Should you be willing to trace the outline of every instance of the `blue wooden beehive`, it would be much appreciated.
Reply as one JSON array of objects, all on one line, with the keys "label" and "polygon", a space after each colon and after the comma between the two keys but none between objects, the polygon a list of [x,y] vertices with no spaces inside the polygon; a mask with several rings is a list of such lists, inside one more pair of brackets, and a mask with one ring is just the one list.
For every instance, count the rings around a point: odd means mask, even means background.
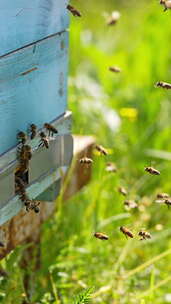
[{"label": "blue wooden beehive", "polygon": [[39,143],[40,139],[38,135],[34,140],[27,142],[32,148],[33,154],[28,171],[27,190],[32,199],[39,197],[41,200],[52,201],[57,194],[57,185],[60,178],[60,168],[66,170],[70,163],[72,158],[72,148],[73,144],[71,134],[71,113],[67,111],[67,78],[68,56],[68,12],[66,8],[68,1],[60,0],[1,0],[0,5],[0,106],[0,220],[0,224],[2,224],[16,214],[24,206],[15,193],[15,188],[14,177],[18,162],[16,158],[16,152],[17,140],[16,136],[19,131],[27,132],[29,125],[35,123],[40,131],[46,121],[57,127],[58,133],[51,141],[49,149],[40,148]]}]

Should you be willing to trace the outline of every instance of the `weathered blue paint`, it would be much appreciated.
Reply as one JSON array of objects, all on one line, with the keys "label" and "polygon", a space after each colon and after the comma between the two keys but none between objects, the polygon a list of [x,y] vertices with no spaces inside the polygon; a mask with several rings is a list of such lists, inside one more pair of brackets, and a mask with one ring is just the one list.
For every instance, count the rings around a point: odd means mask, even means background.
[{"label": "weathered blue paint", "polygon": [[0,0],[0,56],[34,42],[61,31],[65,30],[68,26],[68,12],[66,8],[68,1],[69,0],[6,0]]},{"label": "weathered blue paint", "polygon": [[35,123],[40,129],[44,123],[52,121],[61,115],[66,111],[67,102],[67,85],[68,63],[68,32],[64,32],[61,34],[57,34],[5,56],[0,59],[0,122],[1,126],[0,131],[0,154],[5,152],[17,144],[16,135],[19,130],[26,131],[30,123]]}]

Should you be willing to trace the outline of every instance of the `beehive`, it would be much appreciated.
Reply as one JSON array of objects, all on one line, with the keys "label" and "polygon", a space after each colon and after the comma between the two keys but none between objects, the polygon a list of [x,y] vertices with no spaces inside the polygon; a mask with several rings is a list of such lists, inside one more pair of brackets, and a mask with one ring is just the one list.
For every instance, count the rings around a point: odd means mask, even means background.
[{"label": "beehive", "polygon": [[0,47],[0,157],[0,225],[19,212],[24,205],[15,194],[14,177],[18,162],[16,158],[17,140],[16,136],[19,131],[27,132],[30,124],[34,123],[40,131],[46,121],[57,127],[58,133],[50,142],[49,150],[39,146],[40,140],[39,134],[33,141],[28,140],[28,144],[32,146],[33,156],[30,162],[27,179],[27,191],[32,199],[39,197],[43,200],[53,201],[57,195],[61,168],[66,171],[71,161],[72,155],[71,114],[67,109],[67,85],[68,63],[68,34],[67,30],[69,21],[67,9],[67,1],[61,0],[2,0],[0,4],[0,38],[1,42]]}]

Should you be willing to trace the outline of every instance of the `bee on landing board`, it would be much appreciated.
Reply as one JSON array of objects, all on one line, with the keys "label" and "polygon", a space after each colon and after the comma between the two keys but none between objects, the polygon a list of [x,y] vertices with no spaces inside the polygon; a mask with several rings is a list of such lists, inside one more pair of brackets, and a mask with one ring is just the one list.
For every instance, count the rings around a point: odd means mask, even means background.
[{"label": "bee on landing board", "polygon": [[94,237],[95,237],[101,240],[108,240],[109,238],[106,234],[98,232],[96,232],[95,234],[94,232]]},{"label": "bee on landing board", "polygon": [[48,131],[49,133],[49,137],[51,134],[53,137],[53,134],[57,134],[58,132],[56,128],[50,124],[49,123],[45,123],[44,125],[44,129],[45,127]]},{"label": "bee on landing board", "polygon": [[35,124],[31,124],[30,127],[30,139],[32,140],[36,137],[37,131],[37,126]]},{"label": "bee on landing board", "polygon": [[17,138],[19,142],[20,143],[25,144],[27,139],[26,134],[24,132],[20,131],[19,133],[18,131]]},{"label": "bee on landing board", "polygon": [[87,157],[84,157],[80,159],[79,162],[81,165],[85,165],[89,167],[93,162],[93,160],[92,159]]},{"label": "bee on landing board", "polygon": [[67,5],[67,9],[71,12],[73,16],[78,17],[82,17],[81,13],[75,8],[73,6],[69,5]]},{"label": "bee on landing board", "polygon": [[151,234],[143,230],[142,230],[137,234],[141,237],[140,240],[143,241],[141,240],[151,239]]},{"label": "bee on landing board", "polygon": [[31,199],[31,203],[29,208],[31,209],[29,210],[34,210],[35,213],[39,213],[40,211],[39,207],[38,206],[40,205],[40,201],[32,200]]},{"label": "bee on landing board", "polygon": [[118,21],[120,18],[121,14],[117,11],[113,11],[111,15],[111,16],[108,17],[107,21],[107,25],[110,26],[115,25]]},{"label": "bee on landing board", "polygon": [[38,206],[40,205],[40,201],[33,200],[27,199],[24,204],[26,208],[27,213],[28,212],[31,210],[32,210],[36,213],[39,213],[40,211],[39,207]]},{"label": "bee on landing board", "polygon": [[160,87],[164,89],[168,89],[167,90],[171,89],[171,84],[170,83],[162,82],[164,81],[160,81],[156,83],[155,86],[156,87]]},{"label": "bee on landing board", "polygon": [[29,167],[29,160],[25,159],[24,160],[20,160],[20,162],[19,166],[16,171],[16,175],[19,176],[21,176],[28,171]]},{"label": "bee on landing board", "polygon": [[126,237],[127,239],[127,237],[132,238],[134,237],[132,232],[125,227],[123,225],[122,227],[121,225],[120,230]]},{"label": "bee on landing board", "polygon": [[49,140],[44,132],[42,132],[39,134],[41,139],[40,140],[39,147],[43,147],[43,146],[47,148],[48,150],[49,146]]},{"label": "bee on landing board", "polygon": [[168,0],[160,0],[160,4],[164,6],[164,12],[169,9],[171,9],[171,1],[170,0],[166,1]]},{"label": "bee on landing board", "polygon": [[31,160],[32,156],[31,147],[28,145],[23,145],[19,151],[19,159],[21,162],[25,160]]},{"label": "bee on landing board", "polygon": [[150,166],[146,167],[145,166],[145,171],[152,175],[160,175],[160,171],[159,171],[154,168]]},{"label": "bee on landing board", "polygon": [[122,194],[124,196],[126,196],[128,194],[127,190],[123,187],[119,187],[118,190],[118,192]]},{"label": "bee on landing board", "polygon": [[108,152],[103,146],[99,145],[95,145],[95,149],[102,155],[106,155],[104,156],[108,155]]},{"label": "bee on landing board", "polygon": [[121,71],[122,70],[118,67],[114,66],[110,66],[109,68],[109,72],[110,71],[114,73],[120,73]]}]

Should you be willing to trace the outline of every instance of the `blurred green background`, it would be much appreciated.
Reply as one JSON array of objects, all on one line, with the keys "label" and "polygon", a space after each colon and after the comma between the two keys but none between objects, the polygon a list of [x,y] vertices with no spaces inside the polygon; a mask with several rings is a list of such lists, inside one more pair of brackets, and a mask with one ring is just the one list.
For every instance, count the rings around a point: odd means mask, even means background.
[{"label": "blurred green background", "polygon": [[[70,38],[69,107],[73,112],[73,133],[79,134],[94,135],[98,143],[104,145],[110,152],[107,157],[94,155],[93,176],[90,184],[65,204],[61,204],[55,217],[46,223],[43,228],[42,251],[42,266],[40,271],[33,276],[32,303],[81,304],[78,294],[92,287],[91,302],[104,304],[159,303],[171,303],[171,210],[163,204],[154,203],[157,192],[167,192],[171,194],[170,176],[171,168],[171,139],[171,111],[170,92],[153,86],[159,80],[171,82],[171,11],[164,12],[157,0],[148,1],[122,0],[74,1],[70,3],[81,11],[82,18],[71,17]],[[9,279],[1,278],[0,302],[4,304],[12,304],[15,297],[15,304],[22,303],[24,290],[22,281],[23,273],[19,266],[23,248],[21,247],[0,263],[9,274]],[[127,187],[129,199],[136,199],[139,207],[128,212],[124,207],[124,197],[116,190],[120,186]],[[122,15],[116,26],[106,26],[105,16],[117,9]],[[128,227],[136,236],[133,240],[128,240],[118,231],[121,225]],[[152,234],[152,240],[140,242],[136,233],[143,228]],[[161,176],[151,176],[144,172],[144,167],[152,164],[161,171]],[[92,237],[95,231],[100,231],[109,235],[109,241],[103,242]],[[110,161],[114,162],[118,169],[117,173],[109,173],[105,171],[106,163]],[[107,71],[110,65],[118,66],[122,69],[122,73],[116,74]],[[30,273],[34,262],[34,259],[30,263]]]}]

